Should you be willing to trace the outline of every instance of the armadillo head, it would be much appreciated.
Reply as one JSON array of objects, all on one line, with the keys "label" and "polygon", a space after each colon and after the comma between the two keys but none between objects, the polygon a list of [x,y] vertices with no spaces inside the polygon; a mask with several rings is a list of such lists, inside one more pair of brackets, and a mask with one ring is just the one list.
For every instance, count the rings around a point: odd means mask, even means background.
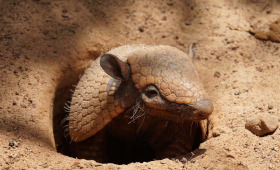
[{"label": "armadillo head", "polygon": [[129,54],[126,62],[122,61],[116,56],[112,54],[104,54],[100,60],[100,64],[104,71],[112,77],[122,81],[120,87],[116,93],[117,97],[124,108],[130,107],[135,102],[137,98],[141,98],[146,107],[145,108],[146,113],[173,121],[181,121],[186,120],[199,121],[207,118],[213,112],[213,106],[211,101],[207,97],[191,59],[187,54],[173,47],[167,46],[157,46],[153,47],[140,49]]}]

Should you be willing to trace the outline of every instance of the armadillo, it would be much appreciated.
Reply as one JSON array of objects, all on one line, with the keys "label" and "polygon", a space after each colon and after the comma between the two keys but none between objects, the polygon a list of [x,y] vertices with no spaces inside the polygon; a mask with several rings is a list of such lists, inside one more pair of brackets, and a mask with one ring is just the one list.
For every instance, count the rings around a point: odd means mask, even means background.
[{"label": "armadillo", "polygon": [[[104,139],[105,129],[109,127],[111,133],[115,135],[121,134],[122,138],[129,138],[128,131],[124,130],[131,122],[124,119],[129,119],[135,122],[137,118],[142,117],[141,122],[137,124],[138,128],[132,132],[136,133],[143,128],[142,132],[151,133],[153,137],[147,137],[148,142],[154,150],[158,149],[156,158],[177,156],[177,154],[183,154],[191,151],[192,146],[188,146],[180,152],[175,153],[165,148],[177,148],[177,143],[184,145],[194,145],[195,133],[199,134],[199,140],[204,141],[207,129],[207,118],[212,112],[214,108],[205,91],[193,64],[194,52],[192,44],[187,54],[174,47],[163,45],[156,46],[138,45],[125,45],[113,49],[97,58],[86,70],[75,89],[71,103],[69,117],[69,133],[71,140],[75,143],[80,143],[101,133],[101,138]],[[159,146],[157,141],[161,139],[157,133],[168,135],[163,140],[164,145]],[[83,156],[82,149],[76,149],[78,157],[87,158],[87,156]],[[190,128],[198,128],[198,126],[193,126],[191,122],[198,122],[200,133]],[[95,142],[85,142],[83,145],[84,150],[89,147]],[[98,146],[102,147],[102,140],[93,139],[100,142]],[[88,153],[84,155],[99,155],[95,153]],[[124,114],[130,111],[131,113],[130,117]],[[173,135],[176,133],[184,133],[184,135]],[[165,126],[161,125],[159,127],[160,122],[164,122]],[[141,114],[136,110],[141,108]],[[184,140],[193,141],[189,143]],[[170,125],[165,125],[170,121]],[[155,129],[160,129],[155,132]],[[169,140],[175,140],[175,142]]]}]

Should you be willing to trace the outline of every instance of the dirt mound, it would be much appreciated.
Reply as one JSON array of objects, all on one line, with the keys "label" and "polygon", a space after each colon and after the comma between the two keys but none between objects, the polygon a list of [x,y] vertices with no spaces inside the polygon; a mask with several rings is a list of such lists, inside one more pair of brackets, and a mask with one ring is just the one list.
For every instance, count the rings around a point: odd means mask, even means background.
[{"label": "dirt mound", "polygon": [[[164,1],[137,1],[131,0],[115,1],[111,0],[97,1],[80,1],[15,0],[0,2],[0,100],[0,169],[118,169],[280,169],[280,147],[279,143],[280,137],[279,127],[274,133],[260,137],[256,136],[245,128],[246,118],[258,114],[267,113],[280,117],[279,108],[279,89],[280,45],[275,39],[280,36],[278,30],[280,5],[278,1],[204,1],[193,0],[185,1],[168,0]],[[53,124],[58,124],[55,113],[60,113],[64,104],[71,96],[72,85],[76,84],[84,71],[96,57],[114,47],[127,44],[170,45],[186,51],[191,43],[196,43],[196,51],[195,66],[207,90],[215,104],[215,112],[210,119],[210,131],[208,140],[201,144],[199,148],[185,157],[174,159],[166,159],[141,163],[132,163],[128,165],[102,164],[88,160],[79,160],[58,153],[56,145],[64,141],[55,141],[54,135],[63,135],[62,131],[54,131]],[[256,32],[269,32],[263,36],[256,36]]]}]

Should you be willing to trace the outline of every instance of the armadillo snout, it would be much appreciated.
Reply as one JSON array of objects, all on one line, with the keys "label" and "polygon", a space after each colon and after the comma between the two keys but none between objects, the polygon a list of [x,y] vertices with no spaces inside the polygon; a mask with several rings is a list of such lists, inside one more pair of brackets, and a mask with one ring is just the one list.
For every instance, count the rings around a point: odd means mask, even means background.
[{"label": "armadillo snout", "polygon": [[191,106],[195,111],[193,113],[192,120],[195,121],[199,121],[205,119],[212,113],[214,108],[212,102],[210,100],[204,99],[205,100],[201,100],[195,103],[192,103],[188,105]]},{"label": "armadillo snout", "polygon": [[[141,89],[140,88],[142,101],[144,102],[147,107],[155,109],[158,109],[158,111],[152,110],[147,111],[146,113],[149,114],[163,118],[165,118],[176,122],[186,120],[198,121],[206,119],[212,112],[214,108],[212,103],[210,100],[206,99],[198,100],[195,102],[187,104],[179,104],[175,102],[171,102],[166,99],[161,95],[159,91],[154,85],[150,85],[146,87]],[[160,114],[156,113],[158,112],[162,113]]]}]

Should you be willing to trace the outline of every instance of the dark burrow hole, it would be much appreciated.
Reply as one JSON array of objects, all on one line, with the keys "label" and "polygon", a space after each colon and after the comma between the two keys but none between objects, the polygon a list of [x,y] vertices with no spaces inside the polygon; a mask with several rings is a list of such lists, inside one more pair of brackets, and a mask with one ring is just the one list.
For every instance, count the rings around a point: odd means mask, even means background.
[{"label": "dark burrow hole", "polygon": [[[153,135],[157,134],[156,130],[157,128],[166,126],[166,122],[156,124],[151,126],[153,130],[151,134],[146,134],[140,131],[144,128],[146,122],[149,123],[154,117],[150,116],[146,116],[145,122],[138,133],[139,126],[134,127],[134,131],[129,130],[121,135],[128,135],[120,137],[112,134],[116,134],[115,129],[118,129],[119,123],[122,123],[121,128],[125,128],[133,125],[133,123],[121,122],[123,120],[119,116],[127,117],[127,115],[122,114],[113,119],[105,128],[92,137],[85,140],[86,141],[79,142],[79,147],[75,148],[77,143],[71,141],[65,129],[67,129],[67,121],[63,123],[63,121],[68,113],[65,108],[65,103],[70,104],[72,94],[75,89],[75,85],[77,85],[79,80],[79,76],[83,74],[85,70],[81,70],[67,75],[62,78],[61,81],[56,90],[53,109],[53,130],[57,152],[58,152],[64,155],[76,158],[77,156],[76,152],[84,152],[83,156],[77,158],[86,159],[92,159],[98,162],[103,163],[128,164],[134,162],[146,162],[165,158],[156,158],[156,150],[152,148],[146,139]],[[197,129],[192,150],[198,148],[200,143],[201,130],[197,124],[192,125],[192,127]],[[159,145],[158,147],[165,148],[159,144],[162,140],[166,143],[171,142],[167,139],[173,134],[172,129],[166,132],[166,137],[159,136],[154,145]],[[104,149],[101,149],[91,144],[100,141],[100,136],[103,136],[100,146]],[[168,126],[175,126],[175,123],[169,123]],[[143,122],[140,118],[139,122]]]}]

